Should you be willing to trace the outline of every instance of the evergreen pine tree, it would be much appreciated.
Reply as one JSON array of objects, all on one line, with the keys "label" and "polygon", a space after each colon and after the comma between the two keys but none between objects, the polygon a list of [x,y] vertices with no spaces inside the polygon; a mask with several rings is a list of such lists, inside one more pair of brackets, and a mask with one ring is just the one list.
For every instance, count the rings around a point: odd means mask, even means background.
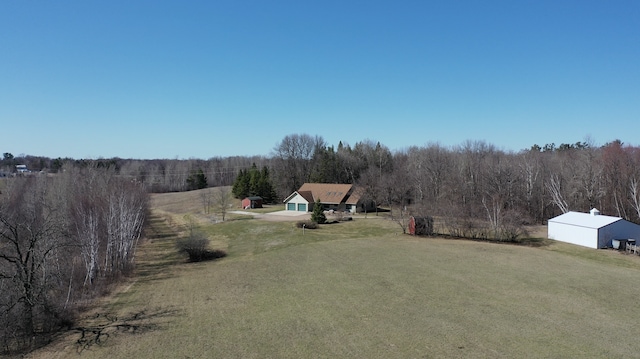
[{"label": "evergreen pine tree", "polygon": [[241,169],[235,179],[232,186],[232,194],[233,194],[235,198],[240,198],[241,195],[240,184],[241,183],[240,179],[243,175],[243,172],[245,172]]},{"label": "evergreen pine tree", "polygon": [[249,170],[240,170],[233,184],[232,191],[233,195],[237,198],[243,198],[251,196],[258,196],[262,197],[265,203],[270,203],[274,201],[276,197],[276,193],[269,176],[269,170],[265,165],[261,171],[259,171],[254,163]]},{"label": "evergreen pine tree", "polygon": [[250,196],[249,183],[249,172],[241,169],[238,174],[234,182],[232,190],[233,195],[237,198],[244,198]]},{"label": "evergreen pine tree", "polygon": [[323,207],[319,199],[314,203],[313,211],[311,215],[311,220],[316,223],[321,224],[325,223],[327,219],[324,213]]},{"label": "evergreen pine tree", "polygon": [[260,178],[258,186],[260,195],[266,203],[270,203],[274,201],[276,197],[275,190],[271,182],[268,167],[264,166],[260,174]]},{"label": "evergreen pine tree", "polygon": [[202,169],[199,168],[197,172],[192,172],[187,179],[187,189],[189,190],[202,189],[207,187],[208,186],[207,179]]},{"label": "evergreen pine tree", "polygon": [[259,172],[255,163],[254,162],[248,174],[248,186],[249,192],[251,196],[261,196],[259,185],[260,179],[260,172]]}]

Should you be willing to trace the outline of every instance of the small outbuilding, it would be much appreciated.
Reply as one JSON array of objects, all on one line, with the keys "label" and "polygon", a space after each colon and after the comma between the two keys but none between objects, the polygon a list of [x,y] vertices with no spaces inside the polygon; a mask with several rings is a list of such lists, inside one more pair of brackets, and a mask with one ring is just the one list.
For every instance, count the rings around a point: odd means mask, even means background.
[{"label": "small outbuilding", "polygon": [[625,220],[619,217],[601,215],[599,211],[594,208],[589,213],[573,212],[568,212],[548,220],[548,238],[560,241],[597,249],[602,248],[608,248],[612,247],[612,241],[619,239],[640,239],[640,225]]},{"label": "small outbuilding", "polygon": [[242,200],[242,208],[244,209],[263,208],[263,198],[258,196],[249,196],[251,197],[247,197]]},{"label": "small outbuilding", "polygon": [[408,228],[409,234],[414,235],[429,235],[433,234],[433,217],[419,217],[411,216],[409,220]]}]

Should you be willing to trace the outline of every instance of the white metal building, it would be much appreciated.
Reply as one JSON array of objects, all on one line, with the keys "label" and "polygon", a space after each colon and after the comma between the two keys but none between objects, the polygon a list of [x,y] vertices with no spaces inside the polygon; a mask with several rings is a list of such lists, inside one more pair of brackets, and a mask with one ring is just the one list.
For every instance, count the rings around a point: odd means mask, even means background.
[{"label": "white metal building", "polygon": [[568,212],[548,220],[548,238],[592,248],[607,248],[612,246],[612,239],[636,239],[640,243],[640,225],[635,224],[618,217],[601,215],[597,209],[592,209],[590,213],[572,212]]}]

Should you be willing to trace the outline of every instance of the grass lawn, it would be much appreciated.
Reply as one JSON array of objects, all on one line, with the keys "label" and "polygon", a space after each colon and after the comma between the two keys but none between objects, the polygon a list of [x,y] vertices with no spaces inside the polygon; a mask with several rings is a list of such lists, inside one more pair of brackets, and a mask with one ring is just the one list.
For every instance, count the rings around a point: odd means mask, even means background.
[{"label": "grass lawn", "polygon": [[[214,262],[187,264],[173,249],[172,222],[155,215],[149,241],[140,246],[138,272],[135,282],[95,310],[121,318],[144,312],[150,329],[136,332],[115,331],[100,344],[81,351],[81,358],[492,358],[541,357],[622,358],[640,356],[640,342],[636,334],[640,316],[635,308],[638,295],[640,258],[557,243],[538,248],[522,246],[398,235],[398,225],[374,216],[303,232],[290,222],[268,222],[255,219],[239,219],[205,227],[214,247],[227,249],[228,257]],[[52,345],[31,355],[35,358],[65,358],[78,352],[76,332],[70,332]],[[93,322],[103,317],[92,314]]]}]

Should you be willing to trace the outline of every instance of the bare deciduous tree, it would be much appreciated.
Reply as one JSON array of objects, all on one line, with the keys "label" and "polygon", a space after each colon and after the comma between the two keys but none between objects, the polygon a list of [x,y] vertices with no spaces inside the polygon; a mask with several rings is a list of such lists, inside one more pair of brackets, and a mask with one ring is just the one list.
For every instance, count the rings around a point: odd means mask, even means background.
[{"label": "bare deciduous tree", "polygon": [[281,195],[288,194],[297,189],[310,178],[312,165],[311,161],[318,148],[322,148],[326,146],[325,141],[319,136],[313,137],[307,134],[293,134],[287,136],[274,148],[273,152],[275,163],[275,167],[279,181],[278,189],[281,191]]},{"label": "bare deciduous tree", "polygon": [[638,219],[640,220],[640,185],[638,179],[634,177],[635,178],[631,178],[630,183],[630,189],[629,187],[630,192],[631,202],[632,206],[636,213]]},{"label": "bare deciduous tree", "polygon": [[147,200],[145,192],[134,183],[122,182],[117,182],[111,190],[108,199],[107,219],[106,223],[107,229],[107,246],[105,256],[105,270],[112,275],[117,275],[126,273],[132,269],[136,246],[141,235],[146,216],[147,206]]},{"label": "bare deciduous tree", "polygon": [[408,206],[411,196],[412,185],[407,172],[408,155],[399,152],[394,158],[394,162],[396,165],[396,170],[389,173],[384,173],[381,179],[380,185],[383,202],[388,206],[391,219],[401,227],[403,234],[407,231],[410,215]]},{"label": "bare deciduous tree", "polygon": [[219,187],[215,189],[214,194],[213,201],[213,205],[215,208],[215,212],[221,216],[223,222],[224,220],[225,222],[226,216],[233,202],[233,198],[230,188],[225,186],[226,187]]},{"label": "bare deciduous tree", "polygon": [[209,214],[212,206],[213,204],[213,197],[214,199],[213,190],[210,188],[206,188],[208,189],[204,189],[200,190],[199,195],[203,209],[204,214]]},{"label": "bare deciduous tree", "polygon": [[562,189],[561,180],[557,174],[552,174],[549,181],[548,186],[549,191],[552,197],[553,202],[563,213],[567,213],[569,211],[569,207],[562,193]]},{"label": "bare deciduous tree", "polygon": [[71,245],[65,232],[62,211],[53,201],[45,177],[28,177],[23,179],[19,178],[12,181],[3,192],[0,203],[0,281],[4,290],[0,299],[0,310],[6,318],[19,318],[16,323],[18,330],[27,340],[26,346],[33,345],[31,339],[37,328],[49,320],[47,314],[56,303],[52,302],[60,289],[59,283],[65,273],[61,273],[58,266],[64,263],[63,250]]},{"label": "bare deciduous tree", "polygon": [[540,152],[526,151],[519,157],[519,167],[522,178],[522,190],[526,208],[526,212],[538,221],[542,221],[544,218],[544,202],[543,197],[545,193],[544,185],[542,180],[543,170]]}]

